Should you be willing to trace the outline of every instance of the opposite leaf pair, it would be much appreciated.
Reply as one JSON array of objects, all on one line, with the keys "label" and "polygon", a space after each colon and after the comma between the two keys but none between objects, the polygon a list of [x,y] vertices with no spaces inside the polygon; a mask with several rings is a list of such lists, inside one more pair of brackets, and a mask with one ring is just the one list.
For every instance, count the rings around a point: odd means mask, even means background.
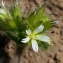
[{"label": "opposite leaf pair", "polygon": [[25,45],[29,44],[27,45],[32,45],[33,50],[36,52],[38,52],[38,46],[42,46],[40,47],[46,46],[43,48],[47,47],[45,48],[48,49],[48,46],[51,45],[51,41],[49,37],[46,35],[46,31],[50,29],[52,26],[52,24],[50,20],[50,15],[45,15],[44,13],[45,9],[45,5],[42,5],[37,11],[33,11],[27,18],[23,18],[23,16],[20,10],[20,8],[17,1],[13,3],[15,4],[8,10],[10,11],[7,10],[4,3],[2,1],[2,8],[0,8],[0,21],[2,25],[1,28],[2,26],[2,28],[10,38],[14,40],[17,44],[21,46],[25,44],[22,43],[28,43]]}]

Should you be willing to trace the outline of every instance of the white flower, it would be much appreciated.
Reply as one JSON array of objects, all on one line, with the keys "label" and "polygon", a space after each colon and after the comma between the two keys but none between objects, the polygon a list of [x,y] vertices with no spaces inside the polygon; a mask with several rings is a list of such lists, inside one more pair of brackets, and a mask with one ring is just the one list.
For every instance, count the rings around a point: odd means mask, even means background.
[{"label": "white flower", "polygon": [[[1,8],[0,9],[0,13],[5,14],[6,14],[5,10]],[[5,6],[5,4],[2,0],[2,6],[6,7]]]},{"label": "white flower", "polygon": [[20,42],[25,43],[29,42],[30,39],[31,41],[33,50],[36,52],[38,52],[38,45],[37,40],[42,41],[40,42],[44,41],[42,42],[46,42],[50,43],[50,38],[48,36],[44,35],[37,34],[43,31],[44,27],[43,25],[40,25],[37,29],[32,32],[30,29],[26,30],[26,34],[29,35],[25,38],[21,40],[23,41]]},{"label": "white flower", "polygon": [[0,8],[0,13],[5,14],[7,13],[3,10],[5,9]]}]

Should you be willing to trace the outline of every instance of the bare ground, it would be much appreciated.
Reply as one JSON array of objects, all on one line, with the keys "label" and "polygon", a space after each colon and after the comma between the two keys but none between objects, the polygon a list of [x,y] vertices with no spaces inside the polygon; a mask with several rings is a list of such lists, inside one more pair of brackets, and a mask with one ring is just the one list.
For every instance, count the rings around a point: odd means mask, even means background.
[{"label": "bare ground", "polygon": [[[46,51],[43,50],[39,48],[39,52],[37,53],[34,52],[31,48],[32,47],[25,47],[23,50],[18,47],[17,49],[17,45],[5,35],[6,34],[1,31],[0,34],[0,63],[63,63],[63,0],[19,0],[20,5],[24,13],[25,18],[28,14],[30,12],[36,9],[41,5],[44,3],[46,4],[46,11],[44,11],[48,14],[51,14],[51,20],[58,20],[59,21],[58,25],[52,28],[48,33],[51,38],[53,42],[53,46],[51,46],[50,50]],[[5,0],[7,7],[8,7],[12,4],[12,0]]]}]

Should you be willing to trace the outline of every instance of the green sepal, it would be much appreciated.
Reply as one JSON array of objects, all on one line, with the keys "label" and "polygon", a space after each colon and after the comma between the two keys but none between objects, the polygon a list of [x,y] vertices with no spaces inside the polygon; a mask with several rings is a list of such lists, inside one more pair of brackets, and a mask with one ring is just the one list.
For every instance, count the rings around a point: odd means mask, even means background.
[{"label": "green sepal", "polygon": [[44,22],[42,23],[44,27],[44,31],[48,30],[53,27],[52,26],[52,25],[51,21],[46,21],[48,22]]},{"label": "green sepal", "polygon": [[31,47],[31,40],[27,43],[29,47],[30,45]]}]

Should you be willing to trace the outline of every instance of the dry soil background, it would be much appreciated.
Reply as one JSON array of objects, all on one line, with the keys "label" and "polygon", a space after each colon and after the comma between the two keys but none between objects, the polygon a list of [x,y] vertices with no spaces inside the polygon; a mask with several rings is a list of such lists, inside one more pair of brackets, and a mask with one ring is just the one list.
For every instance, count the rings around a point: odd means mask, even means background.
[{"label": "dry soil background", "polygon": [[[48,14],[51,14],[51,20],[58,20],[59,21],[58,25],[54,27],[48,32],[50,37],[51,37],[51,38],[53,42],[53,47],[52,45],[49,51],[45,51],[41,49],[40,48],[38,53],[36,53],[29,47],[24,48],[23,50],[19,48],[17,48],[16,44],[5,35],[6,34],[1,31],[0,34],[0,63],[63,63],[63,0],[19,0],[19,2],[23,12],[24,12],[24,14],[25,18],[28,14],[30,12],[36,9],[41,5],[44,3],[46,4],[46,11],[44,11]],[[6,2],[6,6],[9,7],[11,4],[12,6],[12,0],[3,0]],[[17,51],[17,56],[16,53],[16,49]],[[1,2],[1,0],[0,0],[0,4]]]}]

